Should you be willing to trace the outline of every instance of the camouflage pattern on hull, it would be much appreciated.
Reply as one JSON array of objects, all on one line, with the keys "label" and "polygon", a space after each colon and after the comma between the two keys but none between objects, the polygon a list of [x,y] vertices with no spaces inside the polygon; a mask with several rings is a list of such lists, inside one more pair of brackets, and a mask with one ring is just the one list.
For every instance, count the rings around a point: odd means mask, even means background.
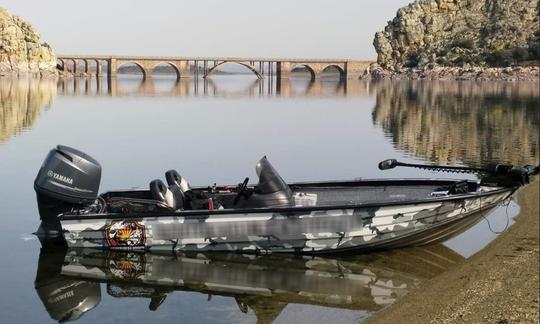
[{"label": "camouflage pattern on hull", "polygon": [[[132,250],[142,249],[154,251],[166,250],[185,251],[233,251],[245,253],[270,253],[274,252],[295,253],[325,253],[350,250],[368,250],[430,243],[464,230],[460,223],[472,225],[471,217],[496,206],[511,195],[512,191],[498,191],[489,195],[462,197],[451,200],[436,201],[371,208],[330,209],[322,211],[277,213],[263,212],[244,214],[214,214],[184,217],[172,215],[168,216],[115,219],[105,217],[98,219],[69,219],[61,220],[65,238],[69,247],[80,248],[85,247],[107,249]],[[423,240],[422,235],[437,235]]]}]

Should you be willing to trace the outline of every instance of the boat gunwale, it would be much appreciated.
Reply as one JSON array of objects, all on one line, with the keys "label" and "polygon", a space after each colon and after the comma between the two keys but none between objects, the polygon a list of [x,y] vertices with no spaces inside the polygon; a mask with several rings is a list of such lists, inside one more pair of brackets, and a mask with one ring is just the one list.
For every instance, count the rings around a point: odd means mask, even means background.
[{"label": "boat gunwale", "polygon": [[[508,199],[519,187],[498,187],[490,191],[478,192],[438,197],[410,200],[399,200],[380,202],[361,203],[342,205],[304,206],[282,207],[271,207],[236,209],[196,210],[187,210],[166,212],[138,213],[140,214],[128,213],[80,214],[60,214],[58,217],[60,221],[80,220],[113,219],[133,219],[150,218],[173,217],[182,217],[188,219],[197,219],[204,218],[214,215],[247,214],[278,213],[287,213],[319,211],[343,209],[375,208],[380,207],[403,205],[410,205],[428,203],[433,203],[472,198],[485,197],[500,193],[509,192]],[[312,187],[310,186],[323,185],[333,187],[344,185],[350,186],[376,183],[381,186],[393,184],[405,185],[432,184],[449,184],[458,181],[477,182],[467,179],[366,179],[364,180],[354,180],[313,182],[306,182],[290,183],[289,186]]]}]

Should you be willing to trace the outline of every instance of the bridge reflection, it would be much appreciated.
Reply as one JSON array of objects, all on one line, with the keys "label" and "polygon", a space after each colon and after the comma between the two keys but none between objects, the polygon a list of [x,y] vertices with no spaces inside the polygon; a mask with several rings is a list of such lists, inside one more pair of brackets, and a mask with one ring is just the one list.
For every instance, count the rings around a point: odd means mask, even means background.
[{"label": "bridge reflection", "polygon": [[293,97],[298,96],[302,97],[341,96],[369,96],[372,92],[371,83],[367,81],[324,78],[313,80],[306,78],[297,78],[279,79],[275,78],[257,79],[243,76],[229,77],[225,80],[218,77],[204,79],[190,78],[179,79],[166,77],[140,78],[131,75],[117,78],[63,78],[58,80],[58,93],[67,96],[99,95],[116,97],[129,96],[179,96],[194,97],[203,96],[238,97],[246,96],[251,97],[269,97],[274,96]]}]

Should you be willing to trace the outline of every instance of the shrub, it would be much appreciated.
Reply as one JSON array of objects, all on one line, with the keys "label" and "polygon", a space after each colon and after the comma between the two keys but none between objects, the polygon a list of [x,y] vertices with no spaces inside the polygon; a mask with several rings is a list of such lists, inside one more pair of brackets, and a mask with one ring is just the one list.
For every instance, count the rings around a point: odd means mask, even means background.
[{"label": "shrub", "polygon": [[404,64],[404,67],[411,68],[417,67],[419,63],[420,59],[420,54],[415,50],[408,53],[407,58]]},{"label": "shrub", "polygon": [[474,41],[472,39],[464,38],[460,38],[462,39],[457,39],[453,41],[451,46],[454,47],[459,47],[465,49],[474,49],[475,47]]},{"label": "shrub", "polygon": [[512,51],[508,50],[500,50],[496,49],[496,50],[487,53],[485,59],[486,63],[491,66],[498,67],[506,67],[511,65],[513,61]]},{"label": "shrub", "polygon": [[436,63],[440,65],[445,65],[447,60],[445,59],[447,58],[441,57],[437,57],[436,59]]},{"label": "shrub", "polygon": [[515,63],[518,63],[526,60],[529,59],[529,52],[528,48],[524,47],[517,47],[519,48],[514,48],[512,51],[512,56],[514,60]]},{"label": "shrub", "polygon": [[540,30],[538,31],[537,31],[529,38],[528,43],[528,51],[529,59],[534,60],[540,60]]}]

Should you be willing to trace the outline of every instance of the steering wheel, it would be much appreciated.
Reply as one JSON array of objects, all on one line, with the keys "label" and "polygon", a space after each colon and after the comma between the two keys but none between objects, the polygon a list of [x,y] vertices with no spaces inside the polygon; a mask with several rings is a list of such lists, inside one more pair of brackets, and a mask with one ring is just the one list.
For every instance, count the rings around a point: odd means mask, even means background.
[{"label": "steering wheel", "polygon": [[242,183],[237,187],[237,194],[233,202],[233,205],[236,205],[238,202],[241,196],[243,195],[247,188],[247,185],[249,181],[249,177],[246,177]]}]

